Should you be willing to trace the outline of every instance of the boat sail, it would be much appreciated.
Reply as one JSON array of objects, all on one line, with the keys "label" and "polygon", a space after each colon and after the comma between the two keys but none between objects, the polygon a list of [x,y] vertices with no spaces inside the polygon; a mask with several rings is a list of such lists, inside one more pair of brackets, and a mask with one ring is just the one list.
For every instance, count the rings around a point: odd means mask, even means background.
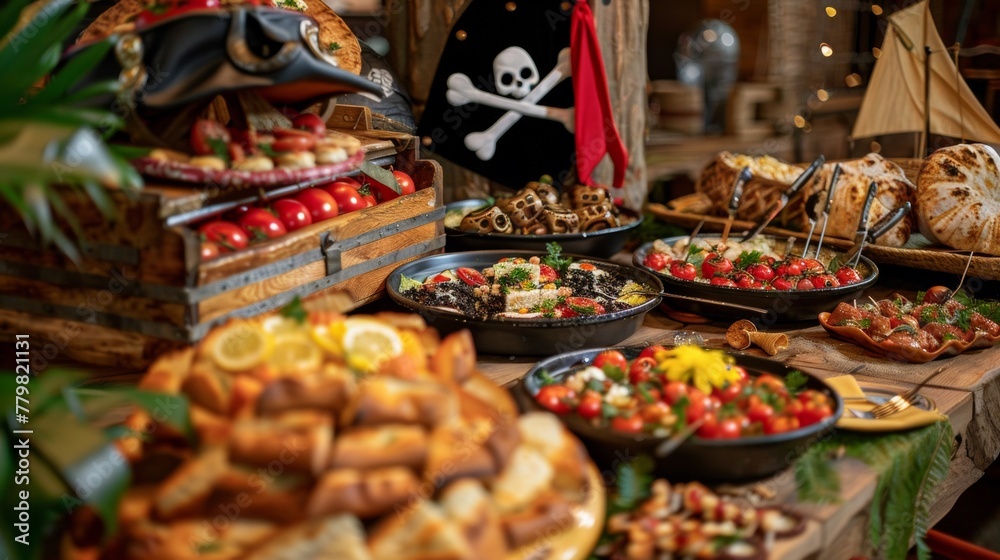
[{"label": "boat sail", "polygon": [[[896,133],[916,132],[922,134],[920,154],[923,155],[927,131],[934,134],[1000,145],[1000,129],[975,97],[958,71],[936,28],[930,13],[928,0],[898,11],[888,18],[890,23],[851,136],[856,139]],[[930,106],[929,124],[926,120],[925,109]],[[925,73],[930,75],[929,85],[925,80]]]}]

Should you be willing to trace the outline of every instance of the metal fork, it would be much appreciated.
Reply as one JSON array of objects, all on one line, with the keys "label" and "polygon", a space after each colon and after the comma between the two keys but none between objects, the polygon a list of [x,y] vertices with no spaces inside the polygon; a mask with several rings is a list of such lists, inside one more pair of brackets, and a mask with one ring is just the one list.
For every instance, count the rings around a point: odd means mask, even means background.
[{"label": "metal fork", "polygon": [[599,288],[594,288],[595,292],[609,299],[616,300],[625,295],[641,295],[653,297],[661,297],[665,299],[673,299],[696,303],[711,306],[728,308],[752,314],[762,315],[767,313],[766,309],[726,302],[706,299],[702,298],[652,290],[631,290],[621,296],[611,294]]},{"label": "metal fork", "polygon": [[909,390],[894,396],[887,401],[873,408],[870,412],[877,419],[879,419],[904,410],[912,405],[911,399],[930,381],[945,370],[947,366],[942,366],[935,371],[914,387]]}]

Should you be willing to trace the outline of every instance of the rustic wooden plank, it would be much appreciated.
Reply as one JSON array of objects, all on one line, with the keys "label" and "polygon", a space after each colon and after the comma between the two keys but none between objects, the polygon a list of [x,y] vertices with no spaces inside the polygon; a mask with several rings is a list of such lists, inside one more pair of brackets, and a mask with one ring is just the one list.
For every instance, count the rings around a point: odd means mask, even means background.
[{"label": "rustic wooden plank", "polygon": [[[197,305],[199,324],[208,321],[235,310],[284,292],[301,285],[327,277],[326,261],[319,261],[253,284],[234,289],[204,300]],[[396,235],[346,251],[341,254],[342,269],[352,266],[435,237],[436,223],[431,223]]]},{"label": "rustic wooden plank", "polygon": [[0,295],[7,295],[33,299],[39,301],[78,309],[80,320],[86,321],[92,312],[97,311],[133,318],[165,322],[181,327],[186,326],[187,310],[184,305],[160,302],[145,298],[121,294],[126,286],[115,279],[109,279],[107,288],[103,289],[64,287],[55,285],[43,281],[31,280],[8,275],[0,275]]},{"label": "rustic wooden plank", "polygon": [[321,305],[324,309],[335,310],[341,312],[350,311],[380,298],[385,292],[385,282],[389,275],[399,266],[422,257],[416,256],[411,258],[404,259],[384,267],[372,271],[366,274],[354,277],[306,298],[307,304]]}]

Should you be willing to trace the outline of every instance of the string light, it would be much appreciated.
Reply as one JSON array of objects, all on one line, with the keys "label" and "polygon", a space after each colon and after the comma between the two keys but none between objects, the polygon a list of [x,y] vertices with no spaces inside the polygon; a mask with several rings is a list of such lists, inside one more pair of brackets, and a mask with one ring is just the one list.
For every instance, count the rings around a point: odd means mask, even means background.
[{"label": "string light", "polygon": [[823,89],[818,89],[816,92],[816,96],[820,101],[825,102],[829,99],[829,93],[827,90]]},{"label": "string light", "polygon": [[876,4],[872,4],[871,9],[872,13],[877,16],[882,14],[883,10],[880,6]]},{"label": "string light", "polygon": [[837,10],[833,7],[828,5],[825,9],[827,15],[832,18],[836,16],[837,14]]},{"label": "string light", "polygon": [[862,79],[860,75],[856,73],[853,73],[845,77],[845,82],[848,87],[856,87],[862,84]]},{"label": "string light", "polygon": [[804,117],[800,115],[796,115],[793,120],[793,122],[796,127],[801,129],[805,127],[807,123]]},{"label": "string light", "polygon": [[824,42],[825,43],[821,43],[820,48],[821,52],[824,57],[830,57],[833,55],[833,51],[832,47],[828,44]]}]

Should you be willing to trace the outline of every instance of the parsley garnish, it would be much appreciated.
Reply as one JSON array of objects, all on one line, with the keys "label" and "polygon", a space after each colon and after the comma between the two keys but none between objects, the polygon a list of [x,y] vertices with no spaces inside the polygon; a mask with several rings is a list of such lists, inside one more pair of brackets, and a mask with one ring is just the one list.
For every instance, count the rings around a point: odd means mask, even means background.
[{"label": "parsley garnish", "polygon": [[570,309],[580,315],[595,315],[597,312],[595,307],[588,305],[581,305],[569,304]]},{"label": "parsley garnish", "polygon": [[952,340],[957,340],[960,338],[959,337],[952,333],[945,333],[942,338],[942,342],[946,342]]},{"label": "parsley garnish", "polygon": [[328,51],[332,53],[342,48],[342,47],[339,43],[335,42],[331,42],[328,46]]},{"label": "parsley garnish", "polygon": [[278,153],[274,150],[270,144],[258,144],[257,148],[265,155],[269,157],[277,157]]},{"label": "parsley garnish", "polygon": [[530,272],[525,268],[518,267],[510,270],[509,273],[502,277],[499,282],[502,287],[519,286],[523,286],[526,282],[530,282]]},{"label": "parsley garnish", "polygon": [[862,318],[857,320],[851,319],[846,319],[841,321],[836,324],[836,326],[849,326],[859,328],[863,330],[869,328],[871,325],[871,320],[868,318]]},{"label": "parsley garnish", "polygon": [[547,370],[543,369],[538,372],[538,376],[541,382],[541,386],[546,386],[551,385],[559,383]]},{"label": "parsley garnish", "polygon": [[586,385],[587,389],[600,393],[604,392],[604,381],[597,379],[589,379]]},{"label": "parsley garnish", "polygon": [[635,386],[639,394],[647,403],[652,403],[656,401],[649,391],[648,387],[648,383],[641,383]]},{"label": "parsley garnish", "polygon": [[625,380],[626,376],[624,371],[619,368],[615,366],[606,364],[602,367],[602,371],[603,371],[607,378],[615,382],[621,382]]},{"label": "parsley garnish", "polygon": [[689,405],[690,401],[686,395],[683,395],[673,406],[673,411],[677,416],[677,421],[674,429],[680,430],[687,425],[687,416],[686,412]]},{"label": "parsley garnish", "polygon": [[613,405],[602,401],[601,408],[601,413],[602,417],[606,420],[610,419],[616,416],[620,413],[619,409]]},{"label": "parsley garnish", "polygon": [[798,370],[791,370],[785,377],[784,382],[786,387],[793,396],[797,394],[805,385],[808,381],[808,377],[802,372]]},{"label": "parsley garnish", "polygon": [[562,248],[558,243],[550,242],[546,244],[548,255],[542,258],[542,262],[556,270],[562,275],[566,273],[572,263],[572,258],[568,257],[563,258],[561,255]]},{"label": "parsley garnish", "polygon": [[736,260],[737,268],[744,269],[753,264],[756,264],[760,262],[763,255],[760,251],[754,250],[749,252],[745,251],[740,253]]},{"label": "parsley garnish", "polygon": [[280,310],[280,315],[294,320],[300,324],[304,324],[307,318],[308,313],[303,306],[302,301],[298,295],[293,300]]},{"label": "parsley garnish", "polygon": [[229,153],[227,144],[221,138],[208,138],[206,140],[213,153],[229,165],[230,161]]}]

